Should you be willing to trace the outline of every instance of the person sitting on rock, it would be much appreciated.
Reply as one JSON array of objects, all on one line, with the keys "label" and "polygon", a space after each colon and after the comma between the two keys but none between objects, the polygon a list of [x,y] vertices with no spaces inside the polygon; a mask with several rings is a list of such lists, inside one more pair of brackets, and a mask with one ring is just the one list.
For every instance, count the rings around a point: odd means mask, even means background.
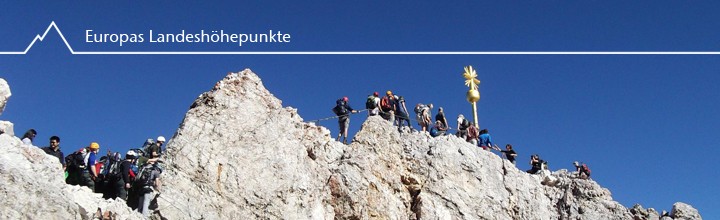
[{"label": "person sitting on rock", "polygon": [[440,120],[437,120],[433,127],[430,130],[430,135],[433,137],[442,136],[446,135],[447,129],[448,128],[445,128]]},{"label": "person sitting on rock", "polygon": [[590,178],[591,171],[590,170],[587,166],[586,164],[582,163],[582,164],[577,161],[574,161],[573,164],[575,166],[577,174],[577,177],[582,179],[586,179]]},{"label": "person sitting on rock", "polygon": [[539,158],[539,155],[536,154],[532,155],[531,156],[530,161],[531,169],[526,171],[528,172],[526,173],[535,174],[542,170],[543,162],[544,161]]}]

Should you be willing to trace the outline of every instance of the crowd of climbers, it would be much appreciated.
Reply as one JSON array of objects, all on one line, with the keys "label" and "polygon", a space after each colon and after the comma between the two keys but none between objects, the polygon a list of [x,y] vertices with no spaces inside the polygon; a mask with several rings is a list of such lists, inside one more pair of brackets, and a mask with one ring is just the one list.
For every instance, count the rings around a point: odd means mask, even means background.
[{"label": "crowd of climbers", "polygon": [[[393,93],[392,91],[387,91],[382,98],[377,91],[367,97],[365,107],[368,112],[369,117],[379,116],[393,123],[393,125],[398,127],[398,132],[404,132],[403,127],[407,126],[409,131],[414,132],[427,132],[433,137],[451,135],[450,131],[451,129],[444,112],[443,108],[439,107],[433,121],[432,114],[433,104],[427,104],[419,103],[415,105],[414,112],[416,116],[415,120],[420,128],[419,130],[415,130],[411,124],[409,111],[407,109],[404,97]],[[475,123],[469,121],[460,113],[457,118],[457,124],[455,136],[481,148],[488,151],[496,150],[506,159],[515,165],[517,154],[511,144],[507,144],[504,151],[493,143],[488,129],[479,129]],[[359,112],[350,106],[348,97],[342,97],[336,101],[336,105],[332,111],[337,115],[340,130],[336,140],[347,144],[348,128],[351,114]],[[548,170],[547,165],[547,161],[542,160],[539,155],[533,154],[530,158],[531,169],[525,172],[535,174],[543,170]],[[575,161],[573,164],[578,178],[586,179],[590,177],[590,170],[586,164]]]},{"label": "crowd of climbers", "polygon": [[[125,200],[128,206],[148,217],[152,210],[157,208],[157,197],[160,193],[161,186],[162,160],[162,147],[166,140],[162,135],[155,139],[147,139],[142,147],[129,150],[125,153],[124,157],[118,152],[107,151],[107,155],[100,155],[100,146],[97,142],[93,142],[88,145],[66,156],[60,149],[60,137],[52,136],[49,140],[49,146],[40,148],[48,154],[57,157],[65,172],[65,180],[67,184],[88,187],[94,192],[103,194],[103,198],[110,199],[119,198]],[[37,133],[34,129],[29,129],[21,139],[23,144],[32,146]]]}]

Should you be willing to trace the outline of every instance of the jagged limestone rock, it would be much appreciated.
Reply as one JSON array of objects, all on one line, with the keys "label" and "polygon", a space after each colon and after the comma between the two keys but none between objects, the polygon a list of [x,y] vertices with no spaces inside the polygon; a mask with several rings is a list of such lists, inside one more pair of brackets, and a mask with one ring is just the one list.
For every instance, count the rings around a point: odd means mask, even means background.
[{"label": "jagged limestone rock", "polygon": [[[6,104],[8,100],[12,94],[11,93],[10,88],[6,81],[2,78],[0,78],[0,114],[1,116],[6,106]],[[10,136],[14,136],[14,132],[13,125],[11,122],[5,121],[0,121],[0,134],[4,133],[10,135]]]},{"label": "jagged limestone rock", "polygon": [[[178,130],[168,145],[166,159],[167,168],[162,177],[165,185],[158,199],[159,208],[154,217],[173,219],[227,219],[231,218],[294,219],[634,219],[631,210],[612,200],[611,193],[592,180],[577,179],[565,170],[543,175],[530,175],[492,153],[481,150],[453,136],[432,138],[426,133],[401,133],[388,122],[378,117],[368,117],[350,145],[344,145],[333,140],[328,129],[304,122],[293,108],[283,108],[280,101],[264,88],[259,77],[247,69],[242,72],[229,74],[210,91],[199,96],[191,106]],[[358,123],[367,116],[354,114],[352,122]]]},{"label": "jagged limestone rock", "polygon": [[11,93],[10,88],[7,82],[2,78],[0,78],[0,115],[1,115],[5,108],[6,104],[8,100],[12,94]]},{"label": "jagged limestone rock", "polygon": [[6,134],[10,136],[14,136],[14,124],[8,121],[0,121],[0,134]]},{"label": "jagged limestone rock", "polygon": [[671,209],[670,216],[674,219],[678,219],[687,220],[694,219],[692,220],[702,219],[697,210],[693,207],[687,204],[680,202],[676,202],[673,206],[672,211]]},{"label": "jagged limestone rock", "polygon": [[65,184],[62,167],[57,158],[47,154],[39,148],[25,145],[16,137],[5,134],[0,134],[0,162],[0,197],[5,198],[0,201],[0,219],[91,219],[99,208],[104,212],[110,212],[122,219],[142,219],[142,216],[128,208],[123,200],[108,200],[102,199],[102,195],[93,193],[86,187],[73,186]]}]

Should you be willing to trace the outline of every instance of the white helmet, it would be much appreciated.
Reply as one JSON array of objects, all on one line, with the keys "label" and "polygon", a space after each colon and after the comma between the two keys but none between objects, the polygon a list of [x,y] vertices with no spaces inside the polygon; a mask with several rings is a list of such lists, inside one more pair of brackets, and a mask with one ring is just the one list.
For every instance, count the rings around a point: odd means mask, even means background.
[{"label": "white helmet", "polygon": [[137,153],[135,151],[131,150],[127,152],[125,157],[127,158],[125,159],[137,159]]},{"label": "white helmet", "polygon": [[158,141],[166,142],[165,138],[162,136],[158,136],[157,138],[157,142]]}]

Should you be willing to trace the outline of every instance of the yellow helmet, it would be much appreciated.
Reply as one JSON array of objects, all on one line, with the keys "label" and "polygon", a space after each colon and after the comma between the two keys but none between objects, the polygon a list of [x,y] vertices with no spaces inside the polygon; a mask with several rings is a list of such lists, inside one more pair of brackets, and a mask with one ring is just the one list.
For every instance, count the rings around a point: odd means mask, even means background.
[{"label": "yellow helmet", "polygon": [[96,142],[92,142],[90,145],[90,149],[99,149],[100,147],[98,143]]},{"label": "yellow helmet", "polygon": [[391,96],[392,96],[393,92],[392,94],[392,91],[388,90],[386,93],[386,95]]}]

